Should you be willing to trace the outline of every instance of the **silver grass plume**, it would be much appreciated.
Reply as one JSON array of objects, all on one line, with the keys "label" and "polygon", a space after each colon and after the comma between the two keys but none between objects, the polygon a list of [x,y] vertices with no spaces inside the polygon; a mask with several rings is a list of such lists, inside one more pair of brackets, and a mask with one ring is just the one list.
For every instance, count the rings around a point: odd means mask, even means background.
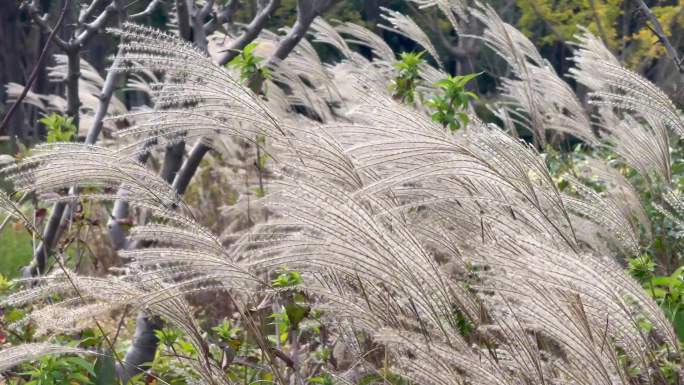
[{"label": "silver grass plume", "polygon": [[[10,218],[21,221],[24,226],[29,229],[34,229],[33,223],[23,214],[20,207],[5,191],[0,189],[0,213],[3,213]],[[0,168],[0,176],[2,171]]]},{"label": "silver grass plume", "polygon": [[640,249],[639,244],[638,228],[633,223],[630,219],[629,212],[625,212],[620,205],[620,198],[605,197],[576,179],[569,176],[564,177],[576,191],[577,196],[564,195],[563,200],[566,207],[575,213],[600,224],[603,229],[602,234],[611,237],[624,250],[630,255],[638,255]]},{"label": "silver grass plume", "polygon": [[335,26],[335,30],[340,34],[350,36],[345,40],[349,43],[360,45],[370,48],[375,56],[386,63],[391,64],[395,62],[396,58],[394,52],[385,41],[384,39],[370,30],[360,25],[349,22],[345,22]]},{"label": "silver grass plume", "polygon": [[88,352],[82,349],[60,345],[47,343],[29,343],[0,350],[0,373],[23,362],[34,360],[38,359],[46,355],[71,354],[84,354]]},{"label": "silver grass plume", "polygon": [[493,7],[487,4],[478,3],[471,11],[472,15],[487,27],[484,32],[483,36],[479,37],[490,48],[507,62],[516,73],[522,73],[525,62],[529,62],[537,66],[542,66],[545,62],[532,42],[521,32],[511,25],[503,21]]},{"label": "silver grass plume", "polygon": [[[616,152],[622,156],[628,164],[640,173],[643,177],[651,179],[655,177],[666,184],[670,184],[671,174],[668,127],[681,136],[683,126],[679,117],[679,113],[664,93],[641,76],[624,68],[599,39],[586,30],[576,36],[578,43],[573,59],[577,65],[569,71],[573,78],[593,91],[590,95],[590,103],[598,105],[602,131]],[[619,115],[612,111],[613,107],[621,111]]]},{"label": "silver grass plume", "polygon": [[662,120],[648,119],[640,122],[631,115],[625,114],[621,120],[610,111],[603,109],[598,112],[604,123],[603,127],[604,135],[614,151],[620,155],[630,167],[634,168],[638,173],[652,184],[657,182],[669,184],[672,178],[669,133]]},{"label": "silver grass plume", "polygon": [[576,66],[568,70],[570,75],[579,83],[591,90],[596,91],[605,88],[605,82],[603,74],[594,68],[595,63],[600,62],[604,62],[619,66],[620,64],[618,60],[603,43],[602,40],[582,27],[582,32],[575,35],[576,42],[574,43],[575,49],[573,60]]},{"label": "silver grass plume", "polygon": [[684,199],[678,191],[674,190],[669,190],[662,195],[665,204],[653,204],[654,208],[671,221],[676,227],[680,233],[684,233]]},{"label": "silver grass plume", "polygon": [[415,42],[427,50],[430,55],[435,59],[440,68],[444,68],[436,49],[429,38],[421,28],[408,16],[396,11],[387,8],[381,7],[383,14],[380,16],[391,25],[378,24],[378,26],[383,29],[394,32]]},{"label": "silver grass plume", "polygon": [[594,45],[587,44],[574,56],[579,65],[575,75],[581,79],[591,79],[598,78],[602,79],[591,87],[597,91],[590,93],[590,104],[610,107],[621,111],[635,114],[637,118],[646,120],[647,122],[662,121],[664,125],[680,136],[684,136],[684,124],[676,107],[663,91],[639,74],[624,67],[598,52],[589,55],[587,51],[598,48]]},{"label": "silver grass plume", "polygon": [[[558,327],[578,328],[568,324],[569,317],[575,317],[558,308],[570,302],[566,299],[548,298],[553,295],[578,296],[582,304],[582,317],[586,317],[595,333],[602,330],[611,334],[617,344],[627,351],[643,367],[648,366],[640,352],[644,346],[650,346],[649,337],[641,333],[638,320],[645,318],[657,326],[658,331],[671,348],[678,350],[674,331],[654,300],[647,295],[636,281],[626,275],[618,264],[609,258],[561,252],[536,242],[517,239],[502,244],[498,247],[482,250],[482,262],[496,268],[501,273],[492,272],[492,290],[507,297],[504,309],[511,307],[515,315],[543,333],[552,333],[554,340],[564,341],[569,348],[578,348],[574,339],[578,333],[587,333],[580,329],[561,331]],[[594,341],[586,340],[581,348],[592,354],[606,355],[611,354]],[[579,352],[575,359],[584,360],[588,355]],[[489,307],[502,307],[494,302]],[[538,260],[533,255],[545,256]],[[534,264],[529,258],[537,260]]]},{"label": "silver grass plume", "polygon": [[[649,356],[664,343],[671,352],[679,353],[678,339],[658,305],[612,259],[583,253],[576,243],[570,216],[543,160],[535,150],[498,129],[491,128],[474,119],[465,131],[453,134],[415,110],[392,101],[378,79],[363,78],[351,87],[358,104],[346,119],[325,126],[289,127],[287,136],[271,135],[279,162],[265,202],[274,211],[270,221],[257,226],[226,250],[211,233],[187,218],[136,229],[133,236],[157,241],[156,246],[131,253],[130,283],[121,288],[83,278],[78,287],[91,291],[87,306],[118,289],[135,291],[131,303],[167,317],[190,335],[199,352],[206,348],[187,306],[181,302],[183,293],[220,288],[247,291],[261,284],[258,277],[285,264],[303,272],[305,289],[316,295],[330,322],[346,330],[364,330],[373,340],[386,344],[392,364],[411,378],[431,384],[552,383],[606,384],[631,383],[615,353],[618,348],[640,372],[658,376]],[[67,292],[63,277],[13,298],[15,302],[32,302],[52,289]],[[223,94],[248,92],[213,77],[201,77],[214,70],[204,69],[192,87],[234,87]],[[200,359],[195,366],[207,382],[216,381],[214,367]],[[649,334],[641,332],[640,321],[645,319],[654,326]],[[176,45],[163,39],[161,43],[146,42],[162,52],[161,44]],[[158,212],[166,220],[176,217],[173,211]],[[246,133],[229,135],[254,135],[254,128],[245,127]],[[463,324],[471,325],[470,335],[463,334]],[[459,271],[474,274],[473,280]]]},{"label": "silver grass plume", "polygon": [[507,98],[507,104],[503,104],[509,111],[509,116],[532,132],[535,143],[538,147],[542,147],[545,143],[544,116],[540,109],[543,103],[541,97],[532,84],[533,77],[531,67],[544,68],[546,63],[530,40],[518,30],[509,24],[504,22],[491,6],[479,3],[470,13],[486,27],[482,36],[476,38],[482,39],[488,47],[494,51],[497,55],[504,59],[511,69],[514,77],[503,81],[502,92]]},{"label": "silver grass plume", "polygon": [[[56,198],[49,198],[48,201],[72,201],[85,197],[100,200],[110,200],[123,199],[137,205],[163,211],[180,209],[182,213],[189,211],[173,189],[157,175],[140,163],[131,155],[100,146],[71,143],[55,143],[37,146],[32,153],[21,164],[4,168],[2,172],[14,185],[17,191],[34,191],[40,193],[56,192],[60,193]],[[82,192],[77,196],[63,195],[59,192],[63,192],[76,185]],[[125,184],[127,192],[125,196],[120,196],[112,191]],[[82,190],[90,187],[90,192]]]},{"label": "silver grass plume", "polygon": [[460,29],[459,24],[456,18],[456,14],[460,18],[466,20],[468,15],[466,5],[460,0],[410,0],[416,3],[421,9],[434,6],[438,7],[443,14],[447,17],[453,28],[457,31]]},{"label": "silver grass plume", "polygon": [[[274,62],[268,63],[274,80],[267,82],[267,87],[268,100],[281,98],[281,101],[292,106],[301,106],[311,109],[319,119],[326,121],[334,119],[330,105],[340,103],[342,98],[340,92],[332,78],[331,70],[322,63],[313,45],[306,39],[302,39],[299,43],[283,62]],[[315,19],[312,25],[313,32],[310,32],[317,41],[332,45],[345,44],[342,38],[323,19]],[[262,41],[275,45],[279,41],[280,37],[276,35],[262,37]],[[351,57],[358,58],[358,56],[347,47],[338,47]],[[293,116],[279,115],[278,118],[289,119]]]},{"label": "silver grass plume", "polygon": [[312,23],[310,29],[311,29],[309,33],[314,37],[313,42],[323,43],[332,45],[346,57],[351,59],[352,55],[352,51],[345,40],[334,27],[327,22],[322,17],[317,17]]},{"label": "silver grass plume", "polygon": [[489,5],[481,5],[472,12],[486,27],[482,39],[501,57],[506,61],[515,75],[511,79],[503,78],[501,92],[506,99],[502,103],[508,111],[509,117],[534,133],[539,143],[543,144],[546,130],[551,130],[572,135],[592,145],[598,144],[598,139],[592,129],[590,120],[579,100],[569,85],[558,76],[555,71],[540,55],[532,43],[519,31],[503,21]]},{"label": "silver grass plume", "polygon": [[141,143],[156,137],[163,141],[174,141],[181,137],[224,135],[238,136],[250,141],[257,135],[269,136],[283,133],[274,116],[257,96],[231,77],[226,69],[217,65],[199,49],[168,34],[157,30],[133,24],[124,24],[122,29],[112,31],[122,38],[119,56],[119,65],[110,69],[114,71],[136,72],[141,71],[158,71],[166,74],[163,83],[152,85],[154,110],[132,113],[125,116],[141,122],[118,133],[120,137],[132,136],[134,141]]},{"label": "silver grass plume", "polygon": [[642,227],[648,240],[652,237],[650,220],[643,206],[638,192],[628,179],[616,168],[611,164],[598,159],[588,158],[578,165],[579,174],[577,178],[594,183],[599,183],[605,187],[603,193],[613,202],[619,206],[624,216],[629,217],[635,228]]}]

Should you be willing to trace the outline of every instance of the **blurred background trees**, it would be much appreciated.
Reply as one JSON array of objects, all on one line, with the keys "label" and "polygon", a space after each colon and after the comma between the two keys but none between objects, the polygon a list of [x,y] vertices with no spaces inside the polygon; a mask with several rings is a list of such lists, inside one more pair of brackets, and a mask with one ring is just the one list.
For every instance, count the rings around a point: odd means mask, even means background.
[{"label": "blurred background trees", "polygon": [[[568,45],[582,24],[602,39],[614,54],[633,69],[644,74],[666,90],[677,103],[681,102],[680,91],[672,77],[676,74],[663,46],[642,12],[636,0],[522,0],[518,1],[498,0],[492,3],[505,20],[521,29],[540,49],[542,54],[561,73],[568,69],[571,49]],[[396,52],[419,50],[410,40],[378,28],[382,6],[408,14],[426,31],[438,50],[449,73],[458,74],[486,71],[492,74],[504,74],[507,68],[473,39],[458,38],[447,20],[439,15],[436,7],[419,10],[417,5],[403,0],[351,0],[333,2],[325,15],[328,20],[360,24],[380,34]],[[9,85],[0,90],[0,117],[5,114],[12,99],[9,83],[24,85],[49,34],[31,14],[45,15],[47,25],[54,25],[65,0],[42,0],[28,3],[4,0],[0,5],[0,84]],[[268,2],[258,0],[219,0],[201,16],[211,31],[217,27],[216,19],[223,22],[220,27],[238,29],[252,20]],[[134,16],[134,21],[160,28],[176,27],[185,30],[191,21],[178,23],[174,1],[138,0],[123,3],[118,11]],[[19,141],[26,144],[42,140],[46,134],[44,126],[39,123],[35,108],[26,105],[12,119],[13,123],[1,132],[3,151],[9,151],[11,137],[15,134]],[[647,1],[648,5],[659,20],[675,48],[681,51],[684,20],[684,3],[675,1]],[[93,33],[87,42],[83,42],[79,55],[103,77],[108,64],[107,59],[114,54],[115,40],[104,33]],[[31,92],[37,94],[67,96],[66,79],[50,79],[49,68],[55,66],[54,54],[63,53],[58,44],[52,44],[47,62],[43,63]],[[262,28],[274,31],[294,24],[297,13],[297,0],[281,0]],[[65,26],[57,36],[66,42],[73,30],[84,31],[84,23],[91,23],[106,10],[109,2],[95,1],[90,17],[80,17],[72,11],[66,15]],[[145,103],[144,96],[137,91],[118,92],[127,108]],[[477,34],[478,24],[470,20],[460,20],[459,34]],[[496,87],[491,77],[483,76],[479,81],[480,92],[484,97]],[[316,47],[324,62],[338,54],[329,46],[320,45]],[[102,26],[113,26],[117,21],[109,16]]]}]

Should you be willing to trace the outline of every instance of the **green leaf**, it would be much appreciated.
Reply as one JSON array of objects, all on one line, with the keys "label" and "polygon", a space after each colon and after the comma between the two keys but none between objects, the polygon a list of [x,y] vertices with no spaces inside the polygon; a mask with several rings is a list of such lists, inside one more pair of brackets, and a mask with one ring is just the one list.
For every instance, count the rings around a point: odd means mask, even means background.
[{"label": "green leaf", "polygon": [[[75,372],[76,373],[71,373],[69,376],[69,380],[74,380],[79,382],[82,384],[92,384],[92,383],[91,379],[81,373]],[[108,383],[102,383],[102,385],[106,384],[109,385],[114,384],[114,382],[110,382]]]},{"label": "green leaf", "polygon": [[331,376],[326,374],[327,375],[322,376],[314,377],[309,378],[308,381],[310,383],[324,385],[333,385],[334,383],[333,378],[332,380]]},{"label": "green leaf", "polygon": [[279,288],[283,288],[294,287],[302,283],[301,273],[294,271],[287,271],[282,273],[272,281],[272,286]]},{"label": "green leaf", "polygon": [[88,372],[90,375],[95,376],[95,374],[94,367],[92,363],[80,357],[69,357],[64,359],[67,362]]},{"label": "green leaf", "polygon": [[459,80],[461,83],[460,84],[464,85],[481,75],[484,72],[477,72],[479,73],[475,73],[464,75],[458,76]]},{"label": "green leaf", "polygon": [[255,194],[255,196],[258,198],[263,198],[266,194],[265,189],[264,189],[260,187],[256,187],[250,190]]},{"label": "green leaf", "polygon": [[39,122],[46,126],[47,130],[47,143],[62,142],[70,142],[77,132],[77,128],[73,122],[73,118],[64,116],[54,112],[49,115],[39,120]]},{"label": "green leaf", "polygon": [[378,382],[384,382],[382,376],[378,374],[370,374],[363,377],[359,380],[358,385],[369,385]]},{"label": "green leaf", "polygon": [[9,324],[13,323],[21,319],[25,316],[25,312],[22,311],[18,309],[12,309],[10,310],[5,312],[4,317],[5,322]]},{"label": "green leaf", "polygon": [[642,255],[634,258],[628,259],[628,269],[631,275],[635,278],[641,282],[643,282],[650,277],[655,270],[655,264],[652,260],[651,256],[647,254]]},{"label": "green leaf", "polygon": [[306,317],[309,312],[309,308],[301,306],[297,304],[290,304],[285,307],[286,314],[292,328],[292,329],[296,329],[301,321]]},{"label": "green leaf", "polygon": [[250,56],[257,47],[258,44],[256,42],[252,42],[245,46],[243,50],[243,55],[248,56]]},{"label": "green leaf", "polygon": [[108,385],[117,384],[118,380],[116,376],[115,361],[111,351],[106,351],[104,355],[98,357],[96,361],[94,366],[95,378],[95,385]]},{"label": "green leaf", "polygon": [[684,312],[680,311],[679,311],[674,314],[673,320],[672,318],[672,323],[679,340],[684,342]]}]

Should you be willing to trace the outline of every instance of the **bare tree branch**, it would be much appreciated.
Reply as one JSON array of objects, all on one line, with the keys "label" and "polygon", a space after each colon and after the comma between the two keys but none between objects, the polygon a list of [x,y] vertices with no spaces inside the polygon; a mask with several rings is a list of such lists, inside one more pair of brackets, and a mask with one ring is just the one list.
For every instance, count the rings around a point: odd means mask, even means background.
[{"label": "bare tree branch", "polygon": [[232,0],[223,8],[209,21],[204,25],[206,35],[209,35],[215,31],[223,24],[231,20],[234,14],[237,10],[239,5],[239,0]]},{"label": "bare tree branch", "polygon": [[269,60],[269,64],[275,64],[284,60],[306,34],[313,20],[328,9],[333,4],[335,0],[297,0],[297,18],[295,23],[285,37],[281,40],[272,56]]},{"label": "bare tree branch", "polygon": [[74,124],[78,129],[80,121],[79,112],[81,103],[79,95],[79,80],[81,75],[80,68],[80,46],[70,45],[69,50],[66,51],[67,57],[67,73],[66,82],[67,104],[66,114],[72,118]]},{"label": "bare tree branch", "polygon": [[81,47],[91,38],[98,32],[104,28],[108,20],[117,12],[118,8],[114,2],[111,2],[105,9],[93,22],[84,24],[84,31],[77,36],[72,44],[77,45]]},{"label": "bare tree branch", "polygon": [[684,63],[667,36],[660,22],[643,0],[637,0],[638,3],[641,10],[647,18],[652,23],[652,30],[656,35],[660,41],[665,47],[669,56],[675,65],[675,66],[684,80]]},{"label": "bare tree branch", "polygon": [[[111,99],[121,76],[121,72],[113,71],[108,71],[99,97],[99,101],[97,109],[95,113],[93,124],[86,137],[85,142],[90,144],[95,143],[102,129],[104,118],[106,115]],[[117,66],[118,54],[113,64],[113,67]]]},{"label": "bare tree branch", "polygon": [[26,8],[29,15],[36,24],[46,33],[53,35],[52,41],[61,49],[65,51],[68,49],[68,43],[57,36],[56,37],[56,32],[51,28],[47,22],[47,15],[39,16],[39,11],[33,2]]},{"label": "bare tree branch", "polygon": [[270,0],[266,6],[262,9],[246,27],[242,34],[238,38],[231,42],[226,52],[219,60],[219,64],[223,65],[229,62],[238,55],[242,49],[255,39],[263,29],[266,23],[271,17],[280,4],[280,0]]},{"label": "bare tree branch", "polygon": [[187,6],[190,17],[190,21],[192,32],[192,39],[195,44],[205,52],[208,52],[207,37],[204,26],[204,20],[211,10],[215,0],[207,0],[202,8],[196,8],[193,1],[189,1]]},{"label": "bare tree branch", "polygon": [[142,371],[141,365],[152,362],[156,353],[157,347],[159,341],[154,332],[157,329],[161,328],[163,324],[159,318],[155,317],[147,317],[144,312],[140,312],[137,317],[136,322],[136,328],[131,347],[128,350],[123,360],[124,365],[117,365],[116,369],[117,375],[122,384],[127,384],[130,379]]},{"label": "bare tree branch", "polygon": [[137,21],[151,15],[155,10],[163,4],[162,0],[152,0],[148,5],[143,11],[129,16],[130,20]]},{"label": "bare tree branch", "polygon": [[190,17],[188,8],[188,4],[186,0],[176,0],[176,9],[178,28],[180,37],[184,40],[188,41],[192,41],[192,32],[190,24]]},{"label": "bare tree branch", "polygon": [[184,194],[191,180],[198,168],[205,154],[209,151],[210,147],[202,142],[201,138],[193,147],[188,156],[188,157],[181,167],[173,181],[173,186],[177,193],[180,195]]},{"label": "bare tree branch", "polygon": [[97,9],[107,1],[108,0],[93,0],[86,9],[79,17],[78,22],[80,24],[85,24],[88,19],[92,16]]}]

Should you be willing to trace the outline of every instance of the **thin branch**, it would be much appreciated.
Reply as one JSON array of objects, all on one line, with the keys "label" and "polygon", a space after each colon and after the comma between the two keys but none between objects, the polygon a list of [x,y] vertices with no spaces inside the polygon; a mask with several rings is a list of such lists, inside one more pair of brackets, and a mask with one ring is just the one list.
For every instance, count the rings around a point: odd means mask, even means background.
[{"label": "thin branch", "polygon": [[105,3],[106,0],[93,0],[83,13],[79,16],[78,23],[81,24],[85,24],[86,22],[93,14],[98,7]]},{"label": "thin branch", "polygon": [[129,16],[129,20],[130,19],[134,21],[139,21],[139,20],[151,15],[155,10],[163,4],[163,0],[152,0],[148,5],[143,11]]},{"label": "thin branch", "polygon": [[[53,35],[52,42],[56,45],[61,49],[65,51],[68,49],[69,45],[68,43],[56,35],[57,32],[52,29],[49,25],[47,21],[47,14],[43,15],[44,16],[39,15],[39,11],[33,3],[32,3],[26,7],[26,8],[29,15],[32,19],[40,28],[44,33],[48,33],[49,35]],[[61,27],[61,23],[56,25],[57,27]]]},{"label": "thin branch", "polygon": [[257,37],[280,4],[280,0],[270,0],[268,4],[262,9],[246,27],[243,33],[236,39],[232,41],[226,51],[228,52],[219,59],[219,64],[223,65],[229,62],[239,55],[240,51]]},{"label": "thin branch", "polygon": [[660,41],[665,47],[668,53],[668,56],[671,58],[679,72],[684,76],[684,64],[678,53],[671,43],[664,30],[660,22],[643,0],[637,0],[640,8],[643,13],[652,24],[652,30],[656,35]]},{"label": "thin branch", "polygon": [[604,44],[608,47],[609,41],[607,37],[606,33],[601,22],[601,20],[598,12],[596,8],[595,0],[589,0],[589,2],[595,22],[597,26],[598,32]]},{"label": "thin branch", "polygon": [[327,10],[334,2],[334,0],[297,0],[297,18],[295,23],[288,33],[280,42],[277,47],[268,64],[272,65],[280,62],[284,60],[306,34],[311,24],[315,18]]},{"label": "thin branch", "polygon": [[240,2],[236,0],[232,0],[223,8],[208,22],[204,26],[205,32],[208,36],[215,31],[223,24],[231,20],[233,16],[237,10]]},{"label": "thin branch", "polygon": [[82,46],[99,31],[103,29],[106,23],[110,17],[116,13],[117,9],[116,3],[112,2],[105,9],[93,22],[84,25],[85,29],[75,39],[73,44],[78,46]]},{"label": "thin branch", "polygon": [[193,147],[188,156],[173,180],[173,187],[179,195],[183,195],[187,188],[191,180],[198,168],[205,154],[209,151],[210,147],[204,143],[200,139]]},{"label": "thin branch", "polygon": [[[99,96],[99,101],[97,109],[95,113],[93,124],[86,137],[85,142],[87,144],[94,144],[102,129],[105,115],[106,116],[110,103],[112,97],[122,73],[117,71],[108,71],[104,84]],[[117,55],[111,67],[118,67],[119,55]]]}]

